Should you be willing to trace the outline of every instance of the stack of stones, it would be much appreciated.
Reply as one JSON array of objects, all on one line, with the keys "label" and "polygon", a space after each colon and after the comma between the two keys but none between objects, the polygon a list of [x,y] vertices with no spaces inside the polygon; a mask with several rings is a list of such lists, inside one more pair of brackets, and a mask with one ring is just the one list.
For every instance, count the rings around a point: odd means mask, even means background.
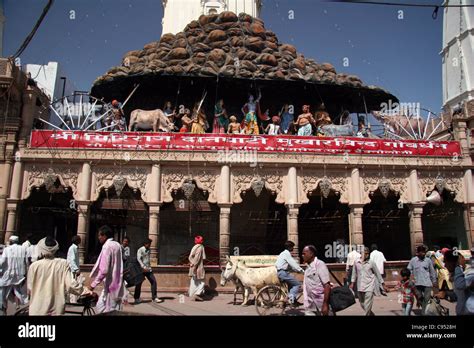
[{"label": "stack of stones", "polygon": [[[175,35],[166,34],[158,41],[145,45],[143,50],[136,50],[126,53],[122,61],[122,65],[111,69],[95,81],[94,85],[116,81],[130,76],[151,75],[165,75],[213,77],[218,76],[233,78],[245,78],[265,80],[298,80],[312,83],[358,87],[363,87],[362,82],[357,76],[337,73],[333,65],[326,63],[318,63],[312,59],[307,59],[291,45],[279,43],[277,36],[272,31],[266,30],[263,21],[243,13],[238,16],[232,12],[223,12],[218,15],[201,16],[198,20],[190,22],[183,31]],[[370,86],[369,88],[382,91],[380,88]]]}]

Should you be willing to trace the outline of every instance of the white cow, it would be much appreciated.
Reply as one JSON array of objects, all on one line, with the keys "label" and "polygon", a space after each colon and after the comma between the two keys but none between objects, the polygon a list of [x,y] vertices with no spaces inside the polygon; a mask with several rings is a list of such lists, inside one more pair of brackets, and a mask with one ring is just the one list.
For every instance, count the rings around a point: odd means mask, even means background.
[{"label": "white cow", "polygon": [[[225,280],[237,279],[247,291],[244,291],[244,300],[242,304],[243,306],[247,305],[249,299],[248,290],[250,287],[256,299],[259,290],[267,285],[280,285],[276,269],[274,266],[255,268],[250,268],[246,266],[244,261],[232,262],[227,256],[227,263],[223,272],[222,277]],[[221,284],[223,282],[221,278]]]},{"label": "white cow", "polygon": [[130,117],[129,130],[131,131],[136,130],[136,127],[139,126],[147,128],[152,128],[154,132],[162,131],[163,132],[169,132],[173,131],[176,127],[168,118],[161,109],[150,110],[146,110],[136,109],[131,112]]}]

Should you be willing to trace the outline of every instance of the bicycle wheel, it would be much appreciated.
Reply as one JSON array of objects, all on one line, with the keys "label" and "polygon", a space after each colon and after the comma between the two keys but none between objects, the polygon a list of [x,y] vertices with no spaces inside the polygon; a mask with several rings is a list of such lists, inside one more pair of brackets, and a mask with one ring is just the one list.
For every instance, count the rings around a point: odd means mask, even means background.
[{"label": "bicycle wheel", "polygon": [[83,312],[82,311],[82,316],[91,316],[95,315],[95,311],[93,307],[89,307],[85,306]]},{"label": "bicycle wheel", "polygon": [[267,315],[280,315],[284,312],[286,304],[286,295],[280,286],[272,285],[267,285],[260,290],[257,295],[255,299],[255,303],[256,309],[258,314],[262,316]]}]

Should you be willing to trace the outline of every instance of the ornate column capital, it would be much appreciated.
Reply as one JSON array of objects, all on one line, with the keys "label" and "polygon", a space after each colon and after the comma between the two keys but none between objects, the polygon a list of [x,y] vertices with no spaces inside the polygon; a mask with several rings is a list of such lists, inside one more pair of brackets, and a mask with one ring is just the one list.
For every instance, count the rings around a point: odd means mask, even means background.
[{"label": "ornate column capital", "polygon": [[348,205],[352,214],[358,215],[362,215],[365,204],[361,203],[352,203]]},{"label": "ornate column capital", "polygon": [[149,213],[151,217],[152,215],[153,214],[158,216],[160,212],[160,208],[162,205],[162,203],[160,202],[150,202],[148,203],[147,203],[149,207]]},{"label": "ornate column capital", "polygon": [[17,206],[20,201],[20,199],[14,198],[7,198],[7,210],[9,211],[18,209],[17,208]]},{"label": "ornate column capital", "polygon": [[413,203],[409,203],[407,204],[411,213],[418,214],[420,214],[420,216],[423,212],[423,208],[426,204],[426,202],[415,202]]},{"label": "ornate column capital", "polygon": [[220,209],[220,216],[227,217],[227,219],[230,215],[230,211],[232,206],[232,204],[224,203],[222,204],[218,204],[218,205]]}]

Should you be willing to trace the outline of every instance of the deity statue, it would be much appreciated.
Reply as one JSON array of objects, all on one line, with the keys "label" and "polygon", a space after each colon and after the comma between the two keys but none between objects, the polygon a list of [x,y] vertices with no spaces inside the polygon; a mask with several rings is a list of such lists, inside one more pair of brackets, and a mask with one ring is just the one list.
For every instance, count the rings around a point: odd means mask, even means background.
[{"label": "deity statue", "polygon": [[196,134],[201,134],[205,133],[209,126],[206,115],[205,114],[202,109],[202,108],[199,107],[199,103],[196,103],[193,112],[192,122],[191,133]]},{"label": "deity statue", "polygon": [[170,101],[166,101],[164,106],[163,111],[165,115],[170,121],[170,122],[174,123],[176,114],[176,110],[174,109],[173,108],[172,104]]},{"label": "deity statue", "polygon": [[303,113],[299,115],[297,121],[293,123],[300,128],[298,128],[298,136],[310,136],[312,133],[312,123],[314,126],[315,122],[315,121],[310,111],[310,106],[308,105],[304,105],[302,109]]},{"label": "deity statue", "polygon": [[270,119],[267,113],[263,114],[261,113],[260,108],[261,92],[259,89],[257,99],[255,100],[253,95],[250,94],[247,103],[243,106],[241,110],[244,116],[244,120],[242,125],[245,130],[245,134],[259,134],[258,118],[262,121],[267,121]]},{"label": "deity statue", "polygon": [[215,106],[214,115],[213,129],[212,132],[216,134],[225,133],[228,128],[229,122],[227,115],[226,109],[224,107],[224,103],[223,99],[219,99]]},{"label": "deity statue", "polygon": [[190,132],[191,128],[193,122],[191,118],[191,112],[187,107],[185,110],[184,108],[184,113],[178,115],[178,119],[179,117],[182,125],[179,129],[180,134],[181,133],[186,133]]},{"label": "deity statue", "polygon": [[294,113],[291,112],[289,104],[284,104],[284,105],[279,115],[281,119],[281,128],[282,134],[288,134],[290,127],[290,126],[294,121]]},{"label": "deity statue", "polygon": [[230,122],[227,132],[229,134],[240,134],[241,132],[241,127],[240,123],[237,122],[237,120],[236,116],[233,115],[229,117]]},{"label": "deity statue", "polygon": [[278,116],[273,116],[272,119],[272,123],[268,124],[266,128],[265,129],[265,133],[269,135],[277,135],[281,134],[281,129],[279,124],[280,122],[280,117]]},{"label": "deity statue", "polygon": [[105,120],[106,128],[107,126],[110,131],[124,131],[126,130],[126,126],[124,114],[122,109],[120,106],[119,102],[117,100],[113,100],[111,104],[112,106],[112,110],[111,115],[107,116]]}]

